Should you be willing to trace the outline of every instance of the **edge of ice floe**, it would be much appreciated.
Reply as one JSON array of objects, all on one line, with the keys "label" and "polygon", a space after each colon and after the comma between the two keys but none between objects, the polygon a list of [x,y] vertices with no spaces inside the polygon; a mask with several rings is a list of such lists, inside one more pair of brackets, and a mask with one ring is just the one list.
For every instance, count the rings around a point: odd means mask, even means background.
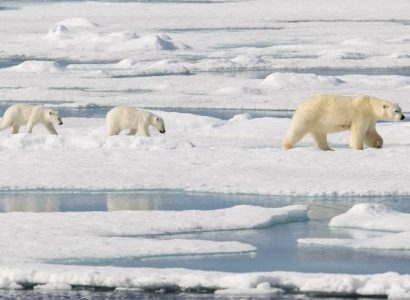
[{"label": "edge of ice floe", "polygon": [[244,291],[248,294],[261,294],[278,293],[282,290],[297,294],[351,296],[379,296],[393,298],[400,298],[410,297],[410,275],[402,275],[392,272],[379,274],[365,275],[314,273],[282,272],[236,273],[190,270],[186,269],[173,269],[131,268],[107,267],[72,266],[37,265],[11,265],[7,266],[0,266],[0,289],[33,288],[38,289],[45,288],[58,289],[94,287],[114,290],[165,291],[205,291],[211,293],[216,291],[223,294],[233,294]]}]

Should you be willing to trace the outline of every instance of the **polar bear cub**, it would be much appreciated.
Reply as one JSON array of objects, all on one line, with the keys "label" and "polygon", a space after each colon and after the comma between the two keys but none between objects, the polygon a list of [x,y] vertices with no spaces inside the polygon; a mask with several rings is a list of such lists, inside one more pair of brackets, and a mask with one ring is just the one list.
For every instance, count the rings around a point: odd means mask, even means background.
[{"label": "polar bear cub", "polygon": [[148,137],[150,136],[149,131],[149,126],[154,126],[159,132],[163,134],[166,132],[165,127],[164,120],[160,117],[152,113],[147,111],[125,106],[119,106],[112,109],[107,113],[106,118],[106,127],[108,136],[117,135],[123,130],[129,129],[129,135],[136,135],[138,131],[138,133],[143,136]]},{"label": "polar bear cub", "polygon": [[20,127],[25,125],[28,133],[32,133],[33,127],[37,124],[43,124],[46,128],[50,134],[57,135],[57,131],[53,125],[55,123],[62,125],[63,123],[58,113],[48,108],[41,106],[34,106],[26,104],[14,104],[6,110],[0,123],[0,131],[12,127],[12,134],[17,134]]},{"label": "polar bear cub", "polygon": [[303,102],[297,109],[294,114],[288,130],[282,141],[282,148],[286,149],[290,149],[301,139],[308,133],[312,135],[318,148],[322,150],[331,150],[327,141],[327,134],[337,132],[350,130],[350,146],[357,150],[363,150],[363,144],[373,148],[381,148],[383,145],[383,140],[376,130],[376,120],[393,121],[399,121],[405,118],[399,105],[388,101],[369,96],[349,96],[327,95],[320,95],[311,98]]}]

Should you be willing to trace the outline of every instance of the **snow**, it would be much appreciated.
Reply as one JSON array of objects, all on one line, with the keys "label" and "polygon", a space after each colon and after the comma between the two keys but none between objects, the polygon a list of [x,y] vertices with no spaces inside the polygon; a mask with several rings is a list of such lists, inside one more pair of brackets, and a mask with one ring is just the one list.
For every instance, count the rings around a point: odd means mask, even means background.
[{"label": "snow", "polygon": [[410,231],[410,214],[406,213],[402,213],[389,208],[382,204],[375,204],[363,203],[361,204],[356,204],[344,214],[336,216],[330,221],[329,226],[336,227],[344,227],[357,228],[369,230],[388,231],[395,232]]},{"label": "snow", "polygon": [[[407,179],[410,168],[408,161],[407,141],[410,137],[410,123],[381,123],[376,126],[384,138],[385,148],[355,151],[348,147],[348,133],[332,134],[329,139],[330,145],[337,151],[325,152],[317,150],[309,136],[300,142],[295,149],[288,151],[280,149],[280,141],[288,126],[290,119],[276,118],[251,118],[243,114],[226,121],[220,119],[180,113],[153,111],[164,118],[167,130],[164,136],[152,129],[150,138],[122,135],[109,138],[105,136],[104,119],[94,118],[64,118],[64,125],[56,127],[60,136],[51,136],[39,125],[34,128],[32,136],[23,132],[15,136],[6,131],[0,132],[0,172],[1,178],[0,189],[88,189],[93,190],[168,189],[231,193],[239,193],[319,195],[376,195],[409,194],[410,190]],[[386,158],[393,168],[386,171]],[[25,170],[36,169],[36,177]]]},{"label": "snow", "polygon": [[334,76],[321,76],[313,74],[305,74],[283,73],[273,73],[264,79],[261,84],[271,87],[275,89],[281,89],[289,87],[296,86],[299,88],[310,88],[314,89],[319,88],[329,88],[345,83],[343,80]]},{"label": "snow", "polygon": [[190,233],[207,231],[238,230],[263,228],[286,222],[307,220],[307,207],[303,205],[297,205],[278,208],[266,208],[244,205],[225,209],[206,211],[130,211],[96,212],[16,213],[0,214],[0,228],[8,228],[0,237],[0,245],[2,252],[0,263],[44,261],[75,261],[114,258],[143,258],[163,256],[247,253],[257,251],[252,245],[232,241],[221,242],[189,239],[156,239],[152,237],[183,233]]},{"label": "snow", "polygon": [[328,238],[313,238],[299,239],[298,243],[306,245],[346,247],[356,249],[402,250],[410,250],[410,214],[398,212],[388,208],[382,204],[373,204],[363,203],[354,205],[351,209],[344,214],[335,217],[330,221],[329,226],[333,227],[350,228],[355,228],[380,231],[393,232],[400,232],[398,233],[385,233],[375,237],[365,238],[346,239]]},{"label": "snow", "polygon": [[70,286],[89,286],[115,288],[119,290],[130,289],[138,289],[159,290],[170,287],[182,290],[215,290],[219,293],[234,294],[234,291],[240,290],[256,296],[266,294],[278,293],[280,289],[297,293],[313,295],[328,295],[349,296],[353,295],[370,296],[386,296],[390,298],[406,298],[410,296],[410,275],[401,275],[393,272],[389,273],[370,275],[359,275],[312,273],[275,272],[243,273],[233,273],[189,270],[185,269],[163,269],[71,266],[57,266],[45,265],[12,265],[0,268],[0,283],[2,288],[8,288],[17,284],[28,285],[53,285],[63,287]]},{"label": "snow", "polygon": [[[44,103],[57,109],[62,107],[81,108],[121,105],[154,108],[166,121],[167,135],[160,135],[152,129],[150,138],[128,136],[106,137],[103,118],[64,118],[64,125],[57,128],[60,136],[49,136],[41,126],[35,127],[33,134],[0,132],[0,190],[51,189],[110,190],[161,189],[231,193],[254,193],[272,195],[408,195],[410,125],[406,123],[381,123],[376,126],[386,142],[384,148],[355,151],[348,147],[348,133],[329,135],[330,145],[337,151],[325,153],[314,148],[311,138],[307,137],[292,151],[280,150],[280,141],[289,124],[289,119],[271,118],[253,118],[248,114],[240,114],[228,120],[162,111],[164,107],[259,109],[294,109],[304,98],[321,93],[350,95],[367,94],[400,103],[404,111],[410,111],[409,88],[409,1],[349,0],[332,4],[325,0],[310,0],[308,9],[297,0],[274,2],[267,0],[241,1],[218,1],[179,3],[72,1],[41,2],[15,1],[9,4],[18,8],[0,10],[0,40],[4,41],[0,51],[0,101],[6,106],[17,101]],[[61,263],[88,263],[94,259],[141,259],[154,256],[249,254],[258,250],[252,245],[233,241],[221,242],[174,237],[162,238],[165,234],[257,228],[306,219],[306,206],[275,209],[240,206],[218,211],[73,213],[13,213],[0,215],[1,235],[0,288],[17,289],[34,284],[37,290],[69,289],[73,286],[95,286],[122,289],[145,289],[175,287],[182,289],[208,289],[222,295],[280,295],[280,291],[324,295],[410,297],[410,276],[393,273],[369,275],[288,273],[282,272],[250,273],[224,273],[177,269],[152,269],[76,266],[65,266]],[[380,250],[408,251],[410,242],[408,214],[398,212],[379,205],[362,204],[331,220],[331,230],[339,230],[350,238],[342,239],[311,238],[299,240],[300,244]],[[352,233],[352,227],[363,233]]]},{"label": "snow", "polygon": [[379,237],[356,239],[352,239],[322,238],[314,238],[298,239],[298,243],[302,245],[308,245],[319,246],[332,247],[332,246],[356,249],[363,249],[386,250],[410,250],[410,232],[402,232],[404,233],[389,234]]},{"label": "snow", "polygon": [[4,70],[6,72],[15,72],[36,73],[58,73],[63,71],[63,67],[61,66],[57,63],[53,61],[24,61],[24,62],[16,66],[11,67]]},{"label": "snow", "polygon": [[[103,3],[96,1],[48,2],[40,4],[24,3],[19,10],[1,10],[0,27],[0,39],[6,41],[0,53],[0,60],[48,60],[67,67],[63,72],[41,72],[34,79],[31,73],[15,73],[0,71],[0,101],[16,100],[74,102],[78,107],[93,103],[97,105],[112,105],[114,101],[136,106],[157,107],[194,107],[292,109],[309,96],[320,93],[355,94],[367,94],[400,102],[404,110],[409,110],[408,89],[409,39],[406,9],[410,7],[408,1],[400,0],[393,5],[382,1],[350,0],[340,5],[330,5],[323,0],[313,0],[312,7],[318,8],[307,11],[295,0],[272,4],[266,0],[251,1],[233,1],[213,3],[191,3],[184,5],[176,3]],[[137,96],[128,91],[137,88],[150,90]],[[215,74],[208,71],[225,71],[233,74]],[[134,61],[131,65],[117,63],[123,60]]]},{"label": "snow", "polygon": [[272,288],[269,282],[263,282],[258,284],[255,288],[230,288],[218,290],[215,291],[216,296],[217,295],[242,296],[276,296],[280,295],[284,292],[282,289],[276,288]]},{"label": "snow", "polygon": [[68,18],[63,20],[56,23],[56,25],[60,25],[64,26],[68,28],[73,27],[83,27],[90,28],[99,26],[86,18],[82,17],[74,17],[72,18]]}]

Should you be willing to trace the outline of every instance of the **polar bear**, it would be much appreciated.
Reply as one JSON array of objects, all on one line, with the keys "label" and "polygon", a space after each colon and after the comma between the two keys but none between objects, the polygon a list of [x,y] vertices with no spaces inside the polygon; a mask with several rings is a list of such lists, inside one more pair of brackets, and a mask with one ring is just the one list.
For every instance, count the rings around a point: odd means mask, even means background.
[{"label": "polar bear", "polygon": [[129,135],[136,135],[138,131],[138,133],[143,136],[148,137],[150,136],[148,128],[153,125],[160,133],[164,134],[166,131],[164,122],[162,118],[152,113],[147,111],[125,106],[119,106],[112,109],[107,113],[106,118],[106,127],[108,136],[117,135],[123,130],[130,129]]},{"label": "polar bear", "polygon": [[405,118],[399,105],[388,101],[369,96],[350,96],[328,95],[320,95],[311,98],[303,102],[297,109],[294,114],[287,132],[281,143],[283,149],[290,149],[301,139],[308,133],[312,135],[318,148],[322,150],[332,150],[329,146],[327,140],[327,134],[337,132],[350,130],[350,146],[357,150],[363,150],[363,143],[372,148],[381,148],[383,145],[383,140],[376,130],[376,120],[393,121],[399,121]]},{"label": "polar bear", "polygon": [[40,123],[44,125],[50,134],[57,135],[57,131],[53,125],[53,121],[61,126],[63,123],[58,113],[48,108],[41,106],[36,106],[25,104],[14,104],[6,110],[0,123],[0,131],[8,128],[12,127],[12,134],[17,134],[20,127],[26,125],[26,132],[31,133],[35,125]]}]

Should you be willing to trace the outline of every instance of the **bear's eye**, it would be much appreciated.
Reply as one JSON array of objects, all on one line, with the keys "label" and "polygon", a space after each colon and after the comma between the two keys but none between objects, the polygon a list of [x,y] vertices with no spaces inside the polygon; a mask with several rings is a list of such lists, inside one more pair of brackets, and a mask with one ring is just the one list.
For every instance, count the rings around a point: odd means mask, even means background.
[{"label": "bear's eye", "polygon": [[49,115],[52,115],[52,112],[49,112]]},{"label": "bear's eye", "polygon": [[395,113],[398,113],[398,110],[395,110]]}]

